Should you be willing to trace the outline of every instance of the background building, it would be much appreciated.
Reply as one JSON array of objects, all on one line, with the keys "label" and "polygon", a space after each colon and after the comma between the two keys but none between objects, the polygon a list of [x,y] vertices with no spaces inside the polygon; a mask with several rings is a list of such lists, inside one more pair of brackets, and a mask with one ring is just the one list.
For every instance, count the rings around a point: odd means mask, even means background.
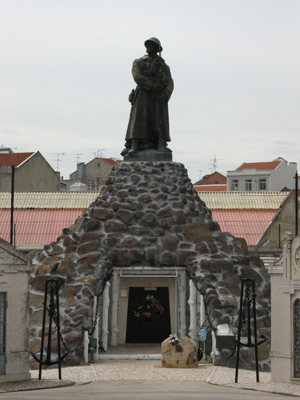
[{"label": "background building", "polygon": [[10,191],[12,182],[12,166],[15,165],[14,182],[14,191],[33,191],[35,192],[40,191],[59,191],[59,173],[55,172],[54,170],[39,151],[23,153],[15,153],[10,149],[1,149],[0,154],[0,191]]},{"label": "background building", "polygon": [[66,185],[65,191],[73,191],[70,187],[77,183],[82,183],[86,185],[89,191],[100,191],[109,176],[113,166],[119,162],[119,160],[112,158],[104,158],[96,157],[86,164],[83,162],[77,164],[77,170],[70,174],[70,178],[71,179],[60,181]]},{"label": "background building", "polygon": [[287,161],[280,157],[270,162],[264,162],[244,163],[234,171],[227,171],[227,191],[281,191],[284,189],[293,189],[295,185],[294,177],[297,170],[297,162],[292,162],[288,163]]},{"label": "background building", "polygon": [[208,174],[198,181],[193,185],[195,190],[198,192],[209,191],[227,191],[227,177],[216,171],[211,174]]}]

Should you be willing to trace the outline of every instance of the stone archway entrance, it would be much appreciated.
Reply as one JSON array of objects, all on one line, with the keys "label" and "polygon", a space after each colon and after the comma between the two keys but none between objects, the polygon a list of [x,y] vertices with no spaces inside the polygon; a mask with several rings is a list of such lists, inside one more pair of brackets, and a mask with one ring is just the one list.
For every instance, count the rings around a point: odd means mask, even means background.
[{"label": "stone archway entrance", "polygon": [[[186,335],[187,287],[187,280],[185,268],[165,268],[137,267],[132,267],[128,268],[114,268],[113,278],[108,290],[110,291],[109,297],[109,301],[103,301],[103,307],[102,314],[109,323],[101,328],[100,337],[106,336],[108,330],[107,343],[113,346],[129,343],[159,343],[172,333],[177,333],[182,337]],[[161,297],[161,305],[166,306],[167,310],[165,316],[166,318],[165,323],[155,323],[151,329],[156,331],[153,339],[147,339],[147,335],[141,332],[141,337],[137,339],[137,335],[129,333],[135,327],[130,326],[132,320],[128,323],[128,319],[132,310],[140,301],[147,292],[150,295]],[[108,348],[104,346],[105,351]],[[161,318],[163,322],[163,314]]]}]

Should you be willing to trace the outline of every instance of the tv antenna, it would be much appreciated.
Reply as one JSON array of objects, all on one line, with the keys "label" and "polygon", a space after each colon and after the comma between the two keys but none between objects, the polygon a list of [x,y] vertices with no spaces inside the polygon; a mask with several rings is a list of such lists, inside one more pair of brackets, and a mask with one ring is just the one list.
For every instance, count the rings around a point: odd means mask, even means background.
[{"label": "tv antenna", "polygon": [[217,161],[221,160],[223,159],[217,159],[216,154],[215,154],[214,158],[210,160],[211,162],[212,168],[211,166],[211,171],[212,173],[216,172],[217,166]]},{"label": "tv antenna", "polygon": [[66,154],[64,153],[54,153],[57,157],[55,160],[56,162],[57,160],[57,171],[59,171],[59,163],[61,160],[59,157],[59,156],[63,156]]},{"label": "tv antenna", "polygon": [[77,164],[79,164],[79,160],[81,155],[83,154],[81,153],[77,153],[76,155],[75,153],[76,163]]},{"label": "tv antenna", "polygon": [[201,180],[202,170],[201,169],[197,170],[199,171],[199,180]]},{"label": "tv antenna", "polygon": [[104,157],[104,154],[105,148],[101,148],[103,149],[100,149],[93,153],[94,155],[94,157],[100,158]]}]

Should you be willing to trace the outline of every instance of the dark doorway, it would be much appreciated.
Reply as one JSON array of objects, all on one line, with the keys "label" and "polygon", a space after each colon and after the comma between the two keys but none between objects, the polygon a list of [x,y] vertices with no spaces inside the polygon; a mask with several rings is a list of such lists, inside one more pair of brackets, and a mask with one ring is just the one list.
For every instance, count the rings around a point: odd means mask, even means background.
[{"label": "dark doorway", "polygon": [[129,287],[128,309],[126,339],[126,343],[160,343],[168,337],[171,333],[170,317],[169,294],[168,287],[159,287],[149,290],[142,287]]}]

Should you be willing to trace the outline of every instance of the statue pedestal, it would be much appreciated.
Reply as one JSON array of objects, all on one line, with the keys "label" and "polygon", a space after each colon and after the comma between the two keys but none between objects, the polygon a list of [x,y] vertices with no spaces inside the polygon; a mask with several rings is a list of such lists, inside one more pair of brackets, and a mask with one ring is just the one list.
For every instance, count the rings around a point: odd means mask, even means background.
[{"label": "statue pedestal", "polygon": [[133,161],[171,161],[172,163],[172,152],[161,152],[156,150],[151,149],[147,150],[143,150],[139,151],[132,156],[128,155],[123,156],[124,161],[130,162]]}]

